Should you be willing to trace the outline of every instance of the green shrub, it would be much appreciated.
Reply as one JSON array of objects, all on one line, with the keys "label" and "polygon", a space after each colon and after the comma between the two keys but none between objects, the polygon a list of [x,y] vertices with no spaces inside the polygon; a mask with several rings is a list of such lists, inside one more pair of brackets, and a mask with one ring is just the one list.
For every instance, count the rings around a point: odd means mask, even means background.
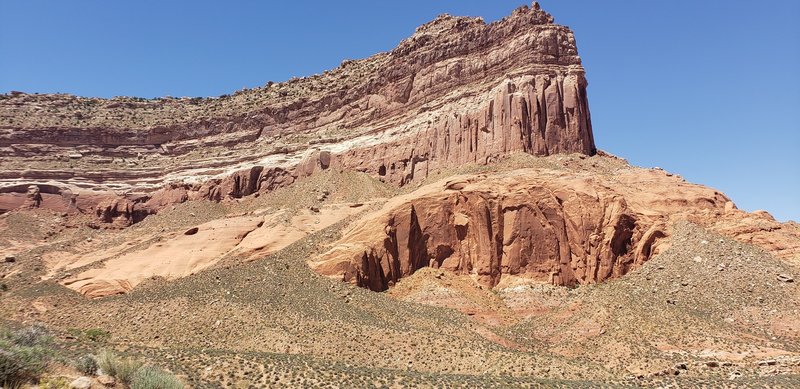
[{"label": "green shrub", "polygon": [[130,385],[131,389],[183,389],[184,385],[176,377],[169,373],[156,367],[148,366],[143,366],[136,371]]},{"label": "green shrub", "polygon": [[102,329],[96,328],[90,328],[92,329],[87,329],[83,331],[86,338],[92,341],[99,342],[108,340],[110,337],[110,333]]},{"label": "green shrub", "polygon": [[98,369],[98,363],[94,356],[90,355],[85,355],[78,358],[74,364],[76,369],[80,372],[85,375],[95,375]]},{"label": "green shrub", "polygon": [[97,358],[97,362],[103,373],[114,377],[123,384],[129,385],[135,372],[142,366],[141,362],[128,358],[123,359],[108,351],[102,351]]},{"label": "green shrub", "polygon": [[133,359],[127,358],[123,359],[120,359],[117,368],[115,378],[124,384],[130,385],[137,370],[142,367],[142,363]]},{"label": "green shrub", "polygon": [[50,348],[51,337],[45,328],[40,326],[29,326],[13,332],[5,331],[0,331],[0,385],[7,387],[16,387],[38,379],[45,370],[52,352]]},{"label": "green shrub", "polygon": [[52,338],[46,328],[40,325],[33,325],[17,330],[12,333],[12,340],[15,344],[26,347],[43,346],[49,346],[52,340]]},{"label": "green shrub", "polygon": [[108,331],[98,328],[81,329],[77,328],[71,328],[67,330],[70,335],[78,339],[91,341],[96,342],[104,342],[108,340],[111,335]]},{"label": "green shrub", "polygon": [[116,371],[117,359],[116,355],[108,351],[103,350],[99,353],[95,359],[99,367],[104,374],[111,376],[115,376]]}]

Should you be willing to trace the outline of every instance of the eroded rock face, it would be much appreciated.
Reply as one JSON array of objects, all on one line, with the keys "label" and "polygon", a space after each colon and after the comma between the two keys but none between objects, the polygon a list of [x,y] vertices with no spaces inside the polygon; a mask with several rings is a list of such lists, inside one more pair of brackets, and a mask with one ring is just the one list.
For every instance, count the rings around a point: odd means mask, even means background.
[{"label": "eroded rock face", "polygon": [[42,202],[42,196],[39,187],[35,185],[28,186],[28,188],[25,201],[21,207],[29,209],[39,208]]},{"label": "eroded rock face", "polygon": [[[753,225],[744,219],[752,216],[730,206],[730,200],[715,190],[703,186],[690,184],[660,171],[631,168],[614,175],[590,174],[571,174],[543,169],[525,169],[485,176],[466,176],[426,186],[408,195],[393,199],[382,209],[355,223],[332,249],[309,264],[320,273],[378,291],[385,289],[421,268],[432,267],[472,276],[482,285],[493,288],[505,274],[522,276],[559,285],[595,283],[623,275],[645,262],[669,242],[669,225],[679,219],[689,219],[725,233],[725,226],[740,224]],[[767,249],[789,245],[793,251],[800,248],[800,231],[786,230],[786,236],[769,232],[757,234],[758,240],[747,234],[730,233],[734,238],[755,243]]]},{"label": "eroded rock face", "polygon": [[468,163],[491,163],[501,156],[516,152],[524,152],[536,155],[546,155],[577,152],[591,155],[596,152],[592,138],[588,107],[586,99],[586,82],[581,71],[569,71],[564,74],[528,76],[505,80],[490,93],[491,99],[474,109],[439,117],[430,122],[417,136],[387,142],[373,147],[352,149],[337,156],[336,164],[346,168],[363,170],[382,177],[387,181],[402,185],[420,177],[427,177],[429,172],[458,166]]},{"label": "eroded rock face", "polygon": [[142,219],[149,213],[136,206],[137,204],[126,198],[113,198],[98,204],[95,212],[97,217],[97,221],[101,223],[107,223],[115,227],[122,228],[127,227]]},{"label": "eroded rock face", "polygon": [[[502,20],[487,25],[480,19],[444,15],[422,26],[393,50],[363,60],[343,62],[339,68],[323,74],[241,92],[214,99],[93,99],[62,95],[31,95],[16,93],[0,97],[0,188],[0,211],[10,210],[24,190],[18,185],[47,183],[77,196],[76,202],[122,196],[148,197],[146,208],[153,211],[173,203],[196,199],[221,200],[242,197],[284,186],[317,170],[330,168],[363,170],[394,184],[403,185],[432,173],[468,162],[489,163],[507,153],[519,151],[539,155],[559,153],[595,154],[586,90],[587,83],[571,30],[553,23],[552,16],[537,8],[522,7]],[[105,214],[119,212],[120,204],[112,211],[103,210],[101,220],[122,220]],[[96,209],[100,202],[73,209]]]}]

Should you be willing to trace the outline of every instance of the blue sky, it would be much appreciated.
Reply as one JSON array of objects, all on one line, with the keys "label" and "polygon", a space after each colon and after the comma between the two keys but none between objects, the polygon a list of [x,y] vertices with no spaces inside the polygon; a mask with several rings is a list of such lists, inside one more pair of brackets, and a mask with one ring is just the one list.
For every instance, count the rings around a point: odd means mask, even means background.
[{"label": "blue sky", "polygon": [[[793,0],[752,1],[720,0],[688,1],[576,0],[541,0],[541,4],[560,23],[574,28],[590,84],[589,93],[597,146],[643,167],[657,166],[684,176],[687,180],[715,187],[730,196],[743,210],[767,209],[780,220],[800,220],[800,17],[800,2]],[[289,78],[317,73],[337,66],[343,59],[360,58],[391,49],[419,25],[442,13],[483,17],[490,22],[508,14],[524,1],[416,0],[394,1],[127,1],[88,0],[80,1],[0,0],[0,93],[17,90],[29,92],[63,92],[91,96],[214,96]]]}]

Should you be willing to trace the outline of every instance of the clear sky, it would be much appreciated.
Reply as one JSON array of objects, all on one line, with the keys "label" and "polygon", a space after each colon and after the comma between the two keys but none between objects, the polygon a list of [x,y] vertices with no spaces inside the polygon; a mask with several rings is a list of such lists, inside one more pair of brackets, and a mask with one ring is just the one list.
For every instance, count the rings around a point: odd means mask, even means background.
[{"label": "clear sky", "polygon": [[[687,180],[715,187],[730,196],[741,209],[766,209],[781,220],[800,220],[800,25],[800,0],[679,0],[659,1],[607,0],[541,0],[542,7],[553,14],[557,23],[573,27],[589,81],[589,96],[597,146],[643,167],[657,166],[684,176]],[[13,90],[29,92],[62,92],[91,96],[215,96],[336,67],[344,59],[360,58],[391,49],[419,25],[442,13],[483,17],[489,22],[511,13],[524,0],[282,1],[130,1],[86,0],[78,1],[0,0],[0,94]]]}]

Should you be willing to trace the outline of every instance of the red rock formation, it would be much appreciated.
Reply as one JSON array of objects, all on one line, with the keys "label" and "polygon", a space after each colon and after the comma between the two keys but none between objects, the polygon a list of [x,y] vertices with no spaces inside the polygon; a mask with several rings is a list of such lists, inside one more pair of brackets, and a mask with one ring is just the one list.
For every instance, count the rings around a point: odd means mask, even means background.
[{"label": "red rock formation", "polygon": [[39,187],[35,185],[28,186],[28,188],[25,201],[22,206],[24,208],[31,209],[35,208],[39,208],[42,202],[42,196]]},{"label": "red rock formation", "polygon": [[659,171],[632,169],[610,174],[589,173],[585,174],[536,169],[524,169],[487,176],[464,176],[458,179],[428,185],[408,195],[391,200],[384,208],[356,222],[332,249],[310,263],[311,267],[323,274],[378,291],[384,290],[402,278],[424,267],[442,268],[459,274],[470,274],[482,285],[493,288],[504,274],[518,275],[561,285],[594,283],[623,275],[656,254],[669,235],[668,226],[677,219],[689,219],[740,240],[757,244],[780,255],[800,251],[800,231],[787,224],[783,233],[750,233],[731,232],[723,226],[754,225],[746,220],[751,215],[730,207],[730,200],[713,189],[688,183]]},{"label": "red rock formation", "polygon": [[360,169],[384,177],[388,181],[402,185],[418,177],[426,177],[428,172],[462,165],[466,163],[489,163],[504,155],[514,152],[524,152],[537,155],[578,152],[592,155],[595,151],[585,91],[586,83],[581,70],[553,76],[548,75],[528,76],[513,80],[507,80],[492,92],[493,96],[486,104],[476,109],[439,117],[424,126],[422,132],[411,138],[400,139],[367,148],[352,149],[338,156],[336,164],[346,168]]},{"label": "red rock formation", "polygon": [[147,198],[132,198],[120,197],[118,198],[112,198],[99,203],[94,211],[98,219],[95,219],[101,223],[108,223],[111,227],[120,228],[127,227],[145,218],[151,211],[142,206],[142,201]]},{"label": "red rock formation", "polygon": [[[343,62],[339,68],[324,74],[240,92],[215,99],[91,99],[60,95],[29,95],[17,93],[0,97],[0,186],[46,183],[82,196],[84,192],[114,196],[114,192],[139,193],[153,198],[146,204],[151,211],[175,202],[197,199],[219,200],[240,197],[286,185],[301,177],[329,167],[363,170],[400,185],[435,171],[469,162],[488,163],[507,153],[519,151],[540,155],[559,153],[595,154],[584,73],[571,30],[553,23],[552,16],[537,8],[522,7],[504,19],[487,25],[480,19],[444,16],[424,25],[392,51],[361,60]],[[0,206],[7,210],[14,192],[0,192]]]}]

